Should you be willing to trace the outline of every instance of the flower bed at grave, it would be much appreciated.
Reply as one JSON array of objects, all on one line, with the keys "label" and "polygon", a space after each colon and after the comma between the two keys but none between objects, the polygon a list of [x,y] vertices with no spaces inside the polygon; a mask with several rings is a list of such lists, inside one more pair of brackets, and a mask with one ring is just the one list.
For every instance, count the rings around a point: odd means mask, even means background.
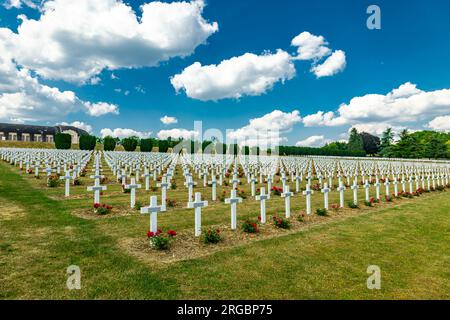
[{"label": "flower bed at grave", "polygon": [[277,228],[286,229],[290,229],[291,225],[291,222],[287,219],[275,216],[273,216],[272,219],[274,224]]},{"label": "flower bed at grave", "polygon": [[273,195],[277,196],[281,196],[281,194],[283,191],[284,190],[280,187],[274,186],[271,188],[271,190],[273,194]]},{"label": "flower bed at grave", "polygon": [[47,182],[47,186],[51,188],[55,188],[59,186],[60,181],[58,176],[56,175],[52,175],[48,177]]},{"label": "flower bed at grave", "polygon": [[94,212],[99,215],[105,215],[110,214],[113,208],[112,206],[104,204],[97,203],[95,204],[94,205]]},{"label": "flower bed at grave", "polygon": [[150,245],[151,247],[156,249],[159,250],[168,250],[177,234],[175,230],[170,230],[166,233],[163,233],[161,229],[158,229],[157,232],[148,231],[147,234],[147,238],[149,239]]},{"label": "flower bed at grave", "polygon": [[253,222],[249,220],[246,220],[242,225],[242,230],[247,233],[259,233],[260,231],[257,222]]},{"label": "flower bed at grave", "polygon": [[121,186],[122,190],[123,191],[121,192],[126,194],[131,192],[131,189],[127,189],[123,183]]}]

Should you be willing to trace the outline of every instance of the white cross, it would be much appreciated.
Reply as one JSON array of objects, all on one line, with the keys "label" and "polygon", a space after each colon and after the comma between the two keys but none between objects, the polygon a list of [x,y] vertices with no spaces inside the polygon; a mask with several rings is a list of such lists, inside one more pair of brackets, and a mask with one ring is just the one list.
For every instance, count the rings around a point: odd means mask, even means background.
[{"label": "white cross", "polygon": [[151,175],[149,172],[147,167],[145,167],[144,172],[144,174],[142,175],[145,179],[145,185],[146,191],[148,191],[150,187],[150,181],[149,179]]},{"label": "white cross", "polygon": [[100,192],[106,190],[107,188],[106,186],[102,186],[100,185],[98,180],[95,180],[94,186],[89,186],[87,187],[87,191],[93,191],[94,193],[94,204],[100,204]]},{"label": "white cross", "polygon": [[340,177],[339,180],[339,188],[338,186],[337,191],[339,191],[340,195],[340,208],[343,208],[344,206],[344,191],[346,190],[345,186],[344,186],[342,181]]},{"label": "white cross", "polygon": [[70,171],[66,171],[65,174],[65,176],[61,176],[60,179],[61,180],[65,180],[65,197],[69,197],[70,195],[70,179],[72,179],[72,176],[70,175]]},{"label": "white cross", "polygon": [[131,178],[131,183],[127,185],[125,185],[125,189],[130,189],[130,207],[133,208],[135,207],[136,201],[136,189],[141,188],[141,186],[140,184],[136,184],[136,182],[135,178]]},{"label": "white cross", "polygon": [[233,174],[233,179],[230,181],[233,185],[233,189],[236,189],[237,188],[237,184],[241,181],[237,178],[237,174]]},{"label": "white cross", "polygon": [[395,178],[393,183],[394,185],[394,194],[396,198],[398,195],[398,182],[397,178]]},{"label": "white cross", "polygon": [[165,211],[165,210],[162,206],[158,206],[157,203],[157,196],[151,196],[150,199],[150,205],[147,207],[142,207],[140,212],[142,213],[140,214],[150,214],[150,231],[154,233],[158,232],[157,231],[157,213]]},{"label": "white cross", "polygon": [[251,183],[251,193],[252,197],[255,197],[255,184],[257,180],[254,176],[253,174],[250,181]]},{"label": "white cross", "polygon": [[194,187],[197,183],[193,181],[192,176],[188,175],[187,178],[188,179],[186,183],[185,181],[185,186],[188,187],[188,202],[191,202],[193,197],[193,185]]},{"label": "white cross", "polygon": [[196,191],[195,196],[195,201],[193,202],[189,202],[188,204],[188,208],[193,209],[195,209],[195,236],[198,237],[201,235],[201,214],[202,208],[208,206],[208,201],[202,201],[201,198],[201,193]]},{"label": "white cross", "polygon": [[370,190],[370,185],[368,180],[365,180],[364,189],[365,187],[365,200],[368,202],[370,199],[369,190],[370,192],[369,188]]},{"label": "white cross", "polygon": [[330,187],[329,189],[327,183],[324,183],[324,187],[321,191],[324,195],[324,207],[327,211],[329,208],[329,197]]},{"label": "white cross", "polygon": [[358,195],[357,193],[359,186],[357,185],[357,181],[355,177],[353,185],[352,184],[351,188],[353,191],[353,201],[355,205],[358,203]]},{"label": "white cross", "polygon": [[162,178],[162,182],[157,184],[158,187],[161,187],[162,194],[161,197],[162,206],[164,210],[163,211],[167,210],[166,209],[166,199],[167,187],[170,185],[167,183],[167,179],[164,175]]},{"label": "white cross", "polygon": [[285,214],[286,218],[289,218],[290,216],[290,198],[293,194],[294,193],[290,192],[288,184],[287,186],[286,184],[283,190],[284,192],[280,195],[285,198]]},{"label": "white cross", "polygon": [[268,198],[268,196],[265,192],[265,188],[263,187],[261,187],[260,191],[260,195],[257,195],[256,198],[257,201],[260,201],[260,208],[261,222],[262,224],[266,223],[266,208],[265,203]]},{"label": "white cross", "polygon": [[379,200],[380,198],[380,184],[378,178],[378,176],[376,176],[376,181],[374,185],[375,185],[376,191],[376,199]]},{"label": "white cross", "polygon": [[387,178],[385,183],[386,189],[386,196],[389,196],[390,194],[390,182],[388,178]]},{"label": "white cross", "polygon": [[212,180],[207,183],[212,186],[212,201],[216,201],[217,198],[216,193],[217,182],[216,177],[215,175],[212,176]]},{"label": "white cross", "polygon": [[303,195],[307,196],[306,197],[306,211],[309,216],[311,213],[311,196],[313,193],[313,192],[310,188],[309,184],[307,184],[306,189],[307,190],[303,191]]},{"label": "white cross", "polygon": [[241,203],[242,202],[242,198],[236,196],[236,191],[234,188],[231,192],[231,194],[230,198],[225,199],[225,203],[231,205],[231,228],[232,230],[236,230],[237,226],[237,203]]}]

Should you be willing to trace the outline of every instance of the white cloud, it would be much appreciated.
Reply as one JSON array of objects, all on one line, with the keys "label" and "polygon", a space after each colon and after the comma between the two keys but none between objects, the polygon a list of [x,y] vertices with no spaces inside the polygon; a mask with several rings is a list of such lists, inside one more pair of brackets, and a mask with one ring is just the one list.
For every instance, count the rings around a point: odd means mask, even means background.
[{"label": "white cloud", "polygon": [[103,138],[107,136],[110,136],[120,138],[120,139],[129,137],[134,136],[136,136],[140,138],[148,138],[151,134],[151,132],[145,132],[137,131],[132,129],[124,128],[117,128],[113,129],[106,128],[102,129],[101,129],[100,133]]},{"label": "white cloud", "polygon": [[311,70],[316,76],[317,78],[331,76],[336,74],[340,72],[345,69],[346,63],[346,57],[345,53],[341,50],[333,51],[333,54],[326,59],[322,64],[313,66]]},{"label": "white cloud", "polygon": [[[328,47],[328,43],[323,36],[317,36],[305,31],[298,35],[292,40],[291,45],[297,47],[297,56],[293,57],[293,59],[300,60],[312,60],[311,72],[315,74],[317,78],[332,76],[344,70],[346,65],[346,57],[345,52],[341,50],[337,50],[332,53],[332,50]],[[320,60],[328,56],[329,56],[323,63],[319,64]]]},{"label": "white cloud", "polygon": [[199,132],[195,131],[185,130],[187,129],[180,129],[176,128],[174,129],[166,130],[162,130],[157,133],[157,137],[160,139],[168,139],[169,137],[173,139],[180,139],[180,138],[185,140],[192,139],[197,139],[199,136]]},{"label": "white cloud", "polygon": [[117,105],[101,102],[97,103],[85,102],[84,105],[87,109],[87,113],[92,116],[97,117],[110,113],[115,114],[119,114],[119,110]]},{"label": "white cloud", "polygon": [[330,140],[325,138],[323,135],[314,135],[302,140],[297,142],[296,145],[296,146],[303,147],[320,147],[330,142]]},{"label": "white cloud", "polygon": [[450,115],[445,115],[447,116],[440,116],[435,118],[431,121],[429,122],[427,126],[432,129],[440,131],[450,132]]},{"label": "white cloud", "polygon": [[444,89],[432,91],[425,91],[418,89],[416,85],[408,82],[395,89],[385,95],[379,94],[369,94],[362,96],[352,98],[349,103],[340,105],[337,112],[318,112],[317,114],[304,117],[304,122],[306,126],[333,126],[349,124],[351,125],[373,123],[383,124],[383,128],[388,124],[394,126],[403,127],[409,124],[415,125],[429,121],[436,117],[450,113],[450,89]]},{"label": "white cloud", "polygon": [[183,70],[181,74],[177,74],[171,78],[171,82],[176,91],[184,90],[188,97],[205,101],[212,100],[217,100],[227,98],[239,98],[243,96],[257,96],[265,93],[273,87],[275,83],[292,79],[296,73],[295,67],[291,60],[291,56],[283,50],[279,50],[275,53],[271,53],[267,52],[261,55],[257,55],[249,53],[223,61],[217,65],[209,65],[203,66],[198,62],[194,63]]},{"label": "white cloud", "polygon": [[301,33],[297,36],[291,41],[291,45],[297,47],[297,51],[298,55],[294,59],[303,60],[317,60],[322,58],[330,54],[332,50],[327,47],[328,44],[323,36],[317,36],[305,31]]},{"label": "white cloud", "polygon": [[23,6],[24,5],[34,9],[37,9],[38,7],[37,1],[27,0],[6,0],[3,5],[6,9],[16,8],[17,9],[21,9]]},{"label": "white cloud", "polygon": [[231,131],[227,133],[227,139],[234,141],[241,145],[246,145],[251,147],[258,146],[263,148],[269,146],[276,146],[287,139],[281,135],[291,131],[294,125],[302,121],[299,111],[295,110],[291,112],[286,113],[279,110],[275,110],[259,118],[251,119],[248,125],[236,130]]},{"label": "white cloud", "polygon": [[178,123],[178,122],[177,118],[173,117],[172,117],[165,115],[164,117],[160,118],[160,120],[163,124],[167,125],[174,124]]},{"label": "white cloud", "polygon": [[354,124],[353,126],[349,128],[348,133],[352,128],[356,128],[358,132],[364,132],[379,136],[381,136],[386,129],[391,128],[394,134],[398,134],[403,130],[407,128],[403,126],[395,126],[388,123],[381,122],[377,122],[375,123],[366,123]]},{"label": "white cloud", "polygon": [[18,16],[22,21],[16,33],[11,32],[10,37],[11,44],[8,48],[16,62],[24,67],[34,71],[39,75],[48,79],[59,79],[72,82],[84,83],[105,69],[136,68],[146,66],[155,66],[174,57],[183,57],[192,54],[197,46],[205,43],[208,37],[218,30],[218,23],[208,23],[202,16],[204,1],[200,0],[166,3],[155,1],[140,6],[142,14],[138,16],[129,5],[119,0],[50,0],[43,3],[38,20],[28,19],[25,15]]},{"label": "white cloud", "polygon": [[94,77],[90,79],[89,82],[92,85],[96,85],[100,83],[101,82],[101,78],[99,77]]},{"label": "white cloud", "polygon": [[[5,121],[23,122],[32,121],[44,121],[61,119],[68,114],[81,111],[88,112],[89,110],[88,106],[97,104],[81,100],[74,92],[69,90],[64,91],[41,83],[39,78],[33,75],[31,71],[25,68],[20,68],[15,62],[8,49],[11,44],[9,40],[11,33],[8,29],[0,28],[0,120]],[[117,112],[117,105],[115,108]]]},{"label": "white cloud", "polygon": [[92,133],[93,130],[92,126],[86,123],[79,121],[75,121],[70,123],[64,122],[59,123],[59,125],[67,126],[71,126],[84,130],[89,133]]}]

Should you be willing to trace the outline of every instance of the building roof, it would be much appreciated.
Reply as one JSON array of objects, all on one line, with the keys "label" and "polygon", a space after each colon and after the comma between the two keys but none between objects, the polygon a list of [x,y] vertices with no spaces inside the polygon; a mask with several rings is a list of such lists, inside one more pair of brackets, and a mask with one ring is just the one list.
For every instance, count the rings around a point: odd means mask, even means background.
[{"label": "building roof", "polygon": [[0,132],[7,133],[15,133],[19,134],[26,133],[33,134],[52,135],[69,130],[72,130],[78,133],[78,135],[88,135],[87,131],[71,126],[40,126],[36,125],[18,124],[14,124],[0,123]]}]

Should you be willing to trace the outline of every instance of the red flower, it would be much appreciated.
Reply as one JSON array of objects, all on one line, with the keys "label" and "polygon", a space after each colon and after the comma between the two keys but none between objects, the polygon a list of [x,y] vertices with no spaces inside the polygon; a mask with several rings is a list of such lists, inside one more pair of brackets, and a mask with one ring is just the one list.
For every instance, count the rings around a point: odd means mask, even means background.
[{"label": "red flower", "polygon": [[147,237],[150,238],[155,236],[154,232],[148,231],[147,233]]},{"label": "red flower", "polygon": [[96,209],[100,207],[100,204],[99,203],[95,203],[94,206],[95,210]]},{"label": "red flower", "polygon": [[170,230],[169,229],[168,234],[170,237],[175,237],[177,235],[176,231],[172,230]]},{"label": "red flower", "polygon": [[219,233],[220,233],[220,229],[217,229],[216,232]]},{"label": "red flower", "polygon": [[162,230],[160,229],[158,229],[156,235],[158,235],[162,233]]},{"label": "red flower", "polygon": [[261,221],[261,216],[258,216],[258,221]]}]

